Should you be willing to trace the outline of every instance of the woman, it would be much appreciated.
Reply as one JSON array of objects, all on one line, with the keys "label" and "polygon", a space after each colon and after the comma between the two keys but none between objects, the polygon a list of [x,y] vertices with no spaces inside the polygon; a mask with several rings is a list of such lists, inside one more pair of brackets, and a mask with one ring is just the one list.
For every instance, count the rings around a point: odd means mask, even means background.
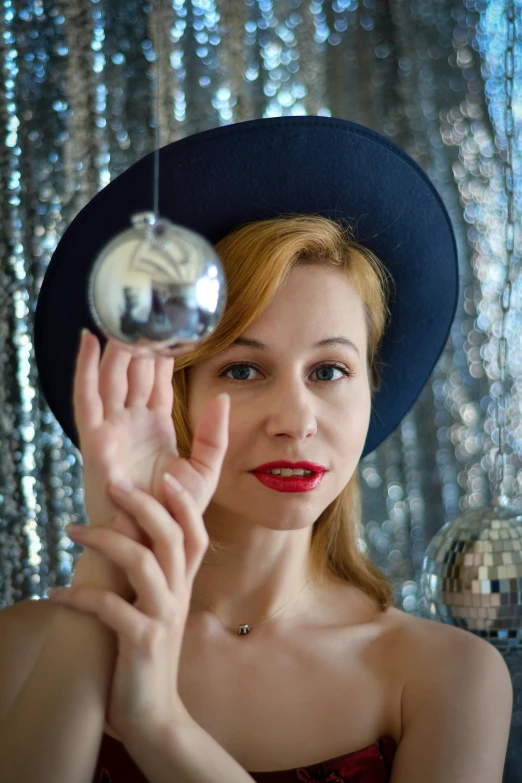
[{"label": "woman", "polygon": [[[62,614],[62,626],[84,612],[118,635],[119,648],[110,685],[105,678],[114,662],[100,654],[97,678],[107,711],[94,780],[259,781],[475,781],[501,781],[511,711],[509,674],[500,655],[487,643],[461,630],[412,617],[394,608],[390,583],[357,547],[360,509],[356,470],[360,458],[385,438],[416,399],[442,349],[455,308],[456,266],[444,211],[420,170],[388,141],[351,123],[312,117],[248,123],[202,134],[190,165],[193,172],[207,151],[217,163],[216,180],[230,169],[231,147],[238,167],[251,160],[252,138],[242,139],[245,129],[260,134],[268,145],[257,175],[291,157],[289,190],[301,210],[280,209],[281,217],[244,221],[215,242],[229,282],[228,309],[209,340],[180,360],[133,359],[110,342],[99,367],[99,344],[91,335],[82,340],[74,382],[76,427],[84,461],[86,503],[91,529],[76,539],[86,547],[64,604],[77,611]],[[336,221],[317,214],[329,201],[348,216],[350,198],[358,200],[361,216],[370,205],[378,232],[364,246]],[[311,152],[326,149],[330,130],[348,135],[346,162],[359,172],[349,185],[335,145],[328,177],[321,178]],[[266,478],[266,463],[312,461],[318,474],[310,479]],[[58,387],[41,337],[39,368],[60,421],[71,421],[66,400],[57,403]],[[91,709],[87,740],[77,746],[85,770],[90,769],[104,720]],[[388,279],[390,272],[397,289],[387,333]],[[178,478],[184,490],[172,494],[161,481],[164,472]],[[135,489],[119,494],[107,483],[125,477]],[[395,180],[407,193],[391,216]],[[384,242],[385,267],[370,247],[377,236]],[[74,770],[65,761],[54,779],[73,780]],[[172,167],[182,165],[191,147],[176,141],[179,156]],[[69,747],[76,734],[71,728],[66,742],[62,723],[61,745]],[[217,211],[223,178],[210,199]],[[300,197],[313,184],[315,205]],[[50,286],[42,287],[48,313],[52,300]],[[344,191],[338,191],[334,173],[340,169]],[[221,392],[230,394],[230,407],[216,398]],[[429,228],[432,244],[419,256]],[[304,154],[309,166],[300,170],[296,158]],[[71,696],[69,712],[80,705]],[[441,286],[447,301],[436,300]],[[75,232],[85,240],[86,225]],[[216,158],[214,141],[223,144]]]}]

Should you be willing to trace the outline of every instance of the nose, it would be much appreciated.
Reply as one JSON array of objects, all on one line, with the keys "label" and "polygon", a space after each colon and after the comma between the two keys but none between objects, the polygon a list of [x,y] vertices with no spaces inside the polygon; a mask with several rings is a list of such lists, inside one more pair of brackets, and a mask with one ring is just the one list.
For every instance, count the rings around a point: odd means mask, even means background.
[{"label": "nose", "polygon": [[267,397],[267,406],[265,410],[267,434],[271,437],[287,436],[297,440],[301,440],[314,435],[317,431],[317,410],[316,406],[318,402],[311,391],[306,388],[302,381],[280,383]]}]

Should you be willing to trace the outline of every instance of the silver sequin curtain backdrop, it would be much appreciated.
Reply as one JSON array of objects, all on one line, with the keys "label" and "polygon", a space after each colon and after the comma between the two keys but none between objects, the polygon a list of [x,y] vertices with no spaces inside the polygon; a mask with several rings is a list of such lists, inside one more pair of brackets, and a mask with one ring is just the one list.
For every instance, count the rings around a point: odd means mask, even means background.
[{"label": "silver sequin curtain backdrop", "polygon": [[[399,608],[426,617],[418,580],[426,546],[437,530],[457,513],[489,503],[498,438],[494,415],[499,390],[497,357],[501,318],[499,295],[504,281],[506,200],[502,166],[506,156],[504,58],[507,36],[507,0],[333,0],[162,0],[161,61],[157,63],[156,4],[131,0],[70,0],[55,2],[4,0],[1,12],[0,285],[0,608],[25,598],[45,597],[47,586],[69,583],[78,549],[62,532],[66,524],[84,520],[80,456],[51,415],[39,388],[33,349],[33,317],[41,280],[57,242],[74,216],[99,190],[155,146],[155,80],[160,69],[160,146],[201,130],[253,118],[310,114],[340,117],[370,126],[397,142],[424,168],[441,194],[457,231],[463,298],[445,350],[416,406],[384,444],[361,462],[365,525],[360,544],[391,579]],[[507,382],[510,399],[505,487],[515,507],[522,509],[522,348],[520,342],[522,285],[517,274],[508,329],[510,353]],[[515,88],[513,103],[516,128],[513,150],[517,220],[520,224],[520,49],[522,2],[516,7]],[[522,675],[517,657],[510,662],[516,687]],[[513,263],[520,267],[520,237],[516,236]],[[517,696],[512,730],[522,724]]]}]

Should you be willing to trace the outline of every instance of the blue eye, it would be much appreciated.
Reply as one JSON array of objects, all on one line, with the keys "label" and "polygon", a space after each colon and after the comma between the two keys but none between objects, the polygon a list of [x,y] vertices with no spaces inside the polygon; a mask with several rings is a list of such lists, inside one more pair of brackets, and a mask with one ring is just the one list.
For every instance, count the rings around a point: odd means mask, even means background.
[{"label": "blue eye", "polygon": [[[340,365],[333,363],[327,363],[315,368],[314,372],[326,369],[332,368],[337,370],[345,376],[349,378],[353,376],[353,373],[342,365]],[[230,365],[219,374],[219,377],[226,377],[229,372],[243,368],[251,368],[258,371],[258,368],[252,363],[241,362]],[[250,379],[245,378],[237,379],[239,378],[228,378],[235,382],[243,382]],[[331,382],[331,380],[340,380],[329,378],[330,379],[320,378],[319,380],[323,382]]]}]

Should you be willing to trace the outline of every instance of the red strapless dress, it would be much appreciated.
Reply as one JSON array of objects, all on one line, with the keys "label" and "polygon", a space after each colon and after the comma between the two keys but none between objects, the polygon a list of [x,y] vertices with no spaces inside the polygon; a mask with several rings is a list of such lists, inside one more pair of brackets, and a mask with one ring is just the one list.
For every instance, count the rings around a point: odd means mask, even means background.
[{"label": "red strapless dress", "polygon": [[[257,783],[388,783],[391,775],[392,762],[396,749],[396,743],[392,738],[385,736],[368,747],[310,766],[280,771],[260,772],[248,772]],[[148,783],[147,779],[136,765],[126,750],[124,745],[104,732],[97,762],[93,783]]]}]

